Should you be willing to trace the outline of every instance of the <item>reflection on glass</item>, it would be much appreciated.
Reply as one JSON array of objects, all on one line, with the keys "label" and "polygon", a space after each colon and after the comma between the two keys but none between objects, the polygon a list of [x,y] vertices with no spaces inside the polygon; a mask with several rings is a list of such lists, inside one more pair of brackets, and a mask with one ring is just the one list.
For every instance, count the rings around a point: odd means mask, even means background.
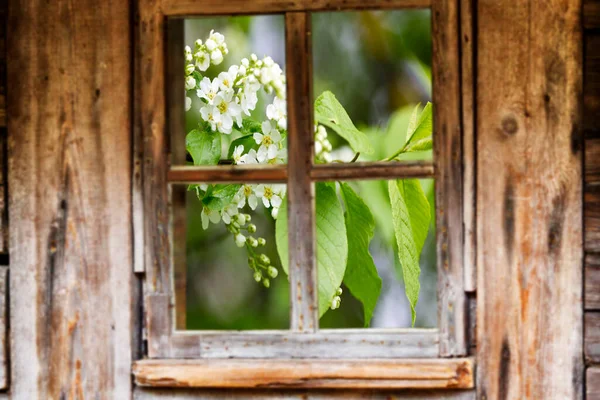
[{"label": "reflection on glass", "polygon": [[[282,270],[275,242],[275,222],[286,191],[285,185],[269,184],[218,184],[212,185],[200,184],[187,187],[183,185],[173,186],[174,243],[175,287],[185,286],[186,292],[185,299],[177,298],[186,303],[186,329],[289,329],[288,282]],[[185,273],[178,276],[177,267],[183,260]],[[184,194],[181,202],[174,200],[177,193]],[[185,245],[183,254],[176,250]]]},{"label": "reflection on glass", "polygon": [[[318,276],[319,283],[320,327],[325,328],[355,328],[359,327],[386,328],[410,327],[414,323],[414,327],[435,327],[437,316],[436,296],[437,276],[436,269],[435,214],[433,180],[404,179],[385,181],[359,181],[331,183],[317,183],[316,188],[316,217]],[[413,314],[412,305],[416,305]]]},{"label": "reflection on glass", "polygon": [[191,19],[185,21],[185,72],[186,147],[188,164],[196,165],[243,164],[277,164],[286,163],[287,113],[285,95],[283,16],[258,16],[254,17],[230,17]]},{"label": "reflection on glass", "polygon": [[[426,160],[431,159],[431,125],[430,110],[420,111],[431,99],[431,41],[430,12],[426,10],[400,10],[328,13],[313,13],[313,69],[316,131],[315,142],[316,163],[361,161]],[[408,123],[418,103],[422,105],[416,115],[416,124],[407,129]]]}]

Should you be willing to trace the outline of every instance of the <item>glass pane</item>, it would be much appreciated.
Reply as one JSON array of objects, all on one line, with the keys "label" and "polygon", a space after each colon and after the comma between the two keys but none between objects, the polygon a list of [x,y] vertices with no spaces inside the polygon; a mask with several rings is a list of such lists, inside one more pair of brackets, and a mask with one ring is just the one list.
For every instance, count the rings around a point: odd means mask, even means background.
[{"label": "glass pane", "polygon": [[[313,14],[313,63],[316,130],[315,147],[316,163],[362,161],[407,160],[430,160],[432,143],[431,106],[425,107],[431,99],[431,31],[429,10],[400,10],[328,13]],[[421,106],[416,113],[415,122],[409,127],[409,121],[419,102]]]},{"label": "glass pane", "polygon": [[[186,146],[186,164],[191,165],[272,164],[287,163],[286,138],[285,65],[285,49],[283,16],[278,15],[252,16],[187,19],[184,23],[184,42],[186,47],[182,50],[185,92],[185,139],[172,133],[173,146]],[[175,160],[178,165],[183,163]]]},{"label": "glass pane", "polygon": [[175,271],[176,302],[178,329],[208,330],[213,329],[236,330],[263,329],[289,329],[289,284],[282,270],[275,243],[275,220],[281,200],[285,195],[285,185],[254,184],[250,185],[227,184],[213,185],[172,185],[173,239],[173,263]]},{"label": "glass pane", "polygon": [[316,218],[319,308],[322,315],[320,322],[320,328],[355,328],[369,326],[373,328],[390,328],[411,327],[412,321],[411,302],[416,303],[414,327],[436,327],[437,321],[436,286],[437,286],[434,187],[433,180],[406,179],[386,181],[356,181],[316,184]]}]

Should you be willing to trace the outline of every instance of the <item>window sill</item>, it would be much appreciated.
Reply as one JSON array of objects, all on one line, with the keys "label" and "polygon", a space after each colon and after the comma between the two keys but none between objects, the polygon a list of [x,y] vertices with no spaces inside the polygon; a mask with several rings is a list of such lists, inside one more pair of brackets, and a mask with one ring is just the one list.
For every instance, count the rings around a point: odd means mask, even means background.
[{"label": "window sill", "polygon": [[473,358],[372,360],[304,360],[300,359],[276,360],[239,359],[183,360],[148,359],[138,361],[133,364],[133,373],[138,386],[156,387],[211,388],[262,388],[266,387],[348,389],[439,389],[443,388],[468,389],[474,387]]}]

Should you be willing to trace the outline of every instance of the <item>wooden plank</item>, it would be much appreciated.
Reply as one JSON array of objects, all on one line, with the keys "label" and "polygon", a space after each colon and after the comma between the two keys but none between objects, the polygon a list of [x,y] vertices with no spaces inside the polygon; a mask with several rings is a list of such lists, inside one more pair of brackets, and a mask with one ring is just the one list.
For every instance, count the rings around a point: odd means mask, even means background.
[{"label": "wooden plank", "polygon": [[600,185],[586,185],[584,193],[584,224],[585,228],[584,237],[584,247],[587,252],[600,252]]},{"label": "wooden plank", "polygon": [[464,290],[473,293],[476,289],[476,232],[475,204],[476,198],[475,175],[476,162],[474,120],[474,73],[473,68],[474,46],[473,11],[474,7],[473,0],[461,0],[460,5],[461,70],[462,130],[463,156],[463,205],[464,239],[463,269],[464,273]]},{"label": "wooden plank", "polygon": [[171,336],[171,352],[153,353],[155,357],[170,358],[188,358],[221,359],[234,358],[238,359],[261,358],[289,359],[296,358],[325,358],[329,359],[352,358],[360,359],[371,358],[436,358],[439,353],[439,336],[436,329],[384,330],[345,329],[343,330],[322,330],[311,334],[282,331],[206,332],[186,332],[176,333]]},{"label": "wooden plank", "polygon": [[295,360],[291,361],[269,360],[144,360],[134,362],[133,371],[136,384],[140,386],[162,387],[209,388],[316,388],[356,389],[445,388],[470,389],[474,385],[472,360],[467,358],[450,359],[378,360]]},{"label": "wooden plank", "polygon": [[466,338],[466,298],[464,290],[463,255],[463,228],[462,155],[460,97],[459,23],[458,0],[440,0],[432,3],[433,77],[433,104],[444,105],[434,108],[434,129],[436,136],[434,142],[434,159],[436,163],[436,213],[438,276],[438,310],[441,339],[440,356],[456,356],[465,355],[467,351]]},{"label": "wooden plank", "polygon": [[587,29],[596,29],[600,28],[600,0],[583,0],[583,17],[584,27]]},{"label": "wooden plank", "polygon": [[131,18],[129,2],[61,1],[52,2],[11,0],[8,5],[11,34],[8,38],[8,103],[10,218],[15,223],[10,232],[11,271],[10,276],[10,310],[11,398],[19,399],[95,398],[100,394],[107,398],[128,399],[132,392],[131,372],[133,311],[132,288],[131,174]]},{"label": "wooden plank", "polygon": [[584,166],[585,170],[585,181],[586,185],[600,185],[600,137],[592,139],[585,139],[585,162]]},{"label": "wooden plank", "polygon": [[219,182],[223,183],[228,182],[247,183],[251,182],[262,183],[272,182],[277,183],[283,183],[287,182],[288,171],[285,165],[274,166],[266,165],[253,165],[251,166],[239,165],[233,166],[217,166],[213,167],[187,166],[172,166],[168,173],[168,181],[172,183],[176,183]]},{"label": "wooden plank", "polygon": [[258,14],[311,11],[342,11],[372,9],[395,9],[418,8],[429,8],[432,0],[255,0],[251,1],[243,0],[232,0],[225,2],[218,0],[204,0],[200,2],[192,0],[163,0],[163,8],[165,15],[174,16],[215,15]]},{"label": "wooden plank", "polygon": [[8,389],[9,385],[9,380],[8,365],[9,361],[8,356],[8,315],[7,311],[8,305],[8,267],[0,267],[0,389]]},{"label": "wooden plank", "polygon": [[285,14],[286,42],[286,60],[288,123],[288,184],[287,188],[288,206],[288,223],[290,302],[291,307],[290,320],[292,330],[302,332],[313,332],[317,330],[319,320],[317,290],[317,273],[315,245],[315,221],[314,186],[310,178],[310,171],[313,161],[314,147],[312,105],[312,91],[311,18],[309,14],[302,12]]},{"label": "wooden plank", "polygon": [[588,310],[600,310],[600,254],[588,254],[585,258],[584,287],[585,309]]},{"label": "wooden plank", "polygon": [[0,73],[0,128],[6,127],[6,70],[7,60],[6,53],[7,25],[7,2],[2,2],[0,5]]},{"label": "wooden plank", "polygon": [[264,389],[255,390],[233,389],[181,389],[136,387],[134,394],[134,400],[220,400],[243,399],[249,400],[264,399],[303,400],[339,400],[344,399],[379,400],[393,400],[397,399],[410,400],[475,400],[475,390],[422,390],[380,391],[366,390],[324,390],[306,389],[302,390]]},{"label": "wooden plank", "polygon": [[586,138],[600,138],[600,32],[596,31],[586,32],[584,39],[585,45],[584,78],[583,95],[584,99],[583,104],[583,127]]},{"label": "wooden plank", "polygon": [[586,400],[600,400],[600,367],[591,367],[587,368],[586,375]]},{"label": "wooden plank", "polygon": [[584,351],[585,359],[587,364],[600,363],[600,312],[586,311],[584,315],[585,322],[584,331]]},{"label": "wooden plank", "polygon": [[581,2],[577,0],[543,1],[478,0],[477,84],[477,191],[478,317],[477,321],[478,379],[478,397],[493,399],[581,399],[583,367],[581,348],[582,300],[581,159],[580,138],[580,112],[582,84],[581,23]]},{"label": "wooden plank", "polygon": [[421,161],[407,162],[368,163],[348,163],[318,164],[313,166],[310,172],[311,179],[315,181],[357,180],[376,179],[392,179],[415,178],[430,178],[434,177],[434,163]]}]

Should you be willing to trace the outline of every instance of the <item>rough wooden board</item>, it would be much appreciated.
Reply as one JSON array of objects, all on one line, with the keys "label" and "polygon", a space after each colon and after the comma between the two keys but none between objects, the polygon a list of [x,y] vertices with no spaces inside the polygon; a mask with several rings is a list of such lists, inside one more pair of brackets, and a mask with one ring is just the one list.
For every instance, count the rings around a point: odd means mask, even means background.
[{"label": "rough wooden board", "polygon": [[354,390],[350,391],[338,390],[285,390],[273,389],[251,390],[214,390],[150,388],[136,387],[134,394],[134,400],[229,400],[238,399],[255,400],[262,399],[299,400],[344,400],[348,399],[381,400],[471,400],[475,400],[475,390],[429,390],[399,391],[374,391]]},{"label": "rough wooden board", "polygon": [[434,107],[434,159],[436,163],[436,214],[438,277],[438,308],[440,336],[440,356],[458,356],[465,355],[467,351],[466,336],[466,296],[464,290],[463,254],[463,230],[462,153],[460,99],[459,21],[458,0],[440,0],[432,3],[433,77],[433,103],[440,106]]},{"label": "rough wooden board", "polygon": [[592,139],[586,139],[585,142],[585,183],[588,185],[600,185],[600,137]]},{"label": "rough wooden board", "polygon": [[600,400],[600,367],[588,367],[586,373],[586,400]]},{"label": "rough wooden board", "polygon": [[203,358],[210,359],[219,358],[223,359],[232,358],[273,358],[277,359],[320,358],[336,359],[345,358],[436,358],[439,353],[439,335],[436,329],[406,329],[395,332],[391,330],[337,329],[339,330],[322,330],[315,333],[294,333],[285,331],[201,332],[174,333],[170,339],[170,352],[155,353],[152,357],[169,358]]},{"label": "rough wooden board", "polygon": [[600,0],[583,0],[583,15],[584,27],[587,29],[596,29],[600,28]]},{"label": "rough wooden board", "polygon": [[584,351],[585,359],[587,364],[600,363],[600,312],[590,311],[585,311],[584,334]]},{"label": "rough wooden board", "polygon": [[600,252],[600,185],[586,185],[584,193],[584,223],[585,229],[584,242],[585,250],[588,252]]},{"label": "rough wooden board", "polygon": [[581,2],[577,0],[543,1],[478,0],[477,78],[478,190],[477,204],[478,304],[477,336],[478,358],[478,396],[491,399],[581,399],[583,395],[583,369],[581,333],[582,313],[581,185],[582,181],[580,141],[581,63]]},{"label": "rough wooden board", "polygon": [[[600,32],[596,31],[591,32],[586,32],[584,37],[585,47],[585,58],[583,95],[584,99],[583,104],[583,126],[586,138],[593,137],[600,138]],[[600,2],[596,1],[599,5],[600,9]]]},{"label": "rough wooden board", "polygon": [[287,95],[288,115],[288,182],[287,186],[290,300],[291,311],[290,316],[291,329],[300,332],[313,332],[318,329],[319,313],[317,286],[316,242],[315,221],[314,187],[309,174],[313,162],[314,146],[312,103],[312,97],[311,18],[307,12],[293,12],[285,14]]},{"label": "rough wooden board", "polygon": [[587,254],[585,258],[584,287],[585,309],[588,310],[596,310],[600,311],[600,254]]},{"label": "rough wooden board", "polygon": [[428,8],[431,4],[431,0],[251,0],[231,0],[227,1],[215,0],[205,0],[201,2],[190,0],[163,0],[162,7],[166,15],[181,16],[203,14],[207,15],[256,14],[274,13],[292,11],[335,11],[363,9],[384,9],[407,8]]},{"label": "rough wooden board", "polygon": [[7,2],[3,1],[0,5],[0,127],[6,127],[6,70],[7,60],[6,53],[7,23]]},{"label": "rough wooden board", "polygon": [[8,315],[7,311],[8,305],[8,267],[0,267],[0,389],[8,389],[9,384],[8,367],[8,348],[7,344],[8,336]]},{"label": "rough wooden board", "polygon": [[265,360],[142,360],[135,363],[133,369],[136,384],[142,386],[167,387],[237,388],[350,388],[359,389],[388,388],[457,388],[468,389],[474,386],[472,359],[451,358],[445,359],[366,360]]},{"label": "rough wooden board", "polygon": [[132,324],[131,167],[131,18],[129,2],[58,1],[52,2],[11,0],[9,4],[8,79],[9,182],[11,187],[10,216],[15,225],[10,234],[11,247],[10,306],[11,398],[18,399],[97,398],[126,399],[131,396]]}]

